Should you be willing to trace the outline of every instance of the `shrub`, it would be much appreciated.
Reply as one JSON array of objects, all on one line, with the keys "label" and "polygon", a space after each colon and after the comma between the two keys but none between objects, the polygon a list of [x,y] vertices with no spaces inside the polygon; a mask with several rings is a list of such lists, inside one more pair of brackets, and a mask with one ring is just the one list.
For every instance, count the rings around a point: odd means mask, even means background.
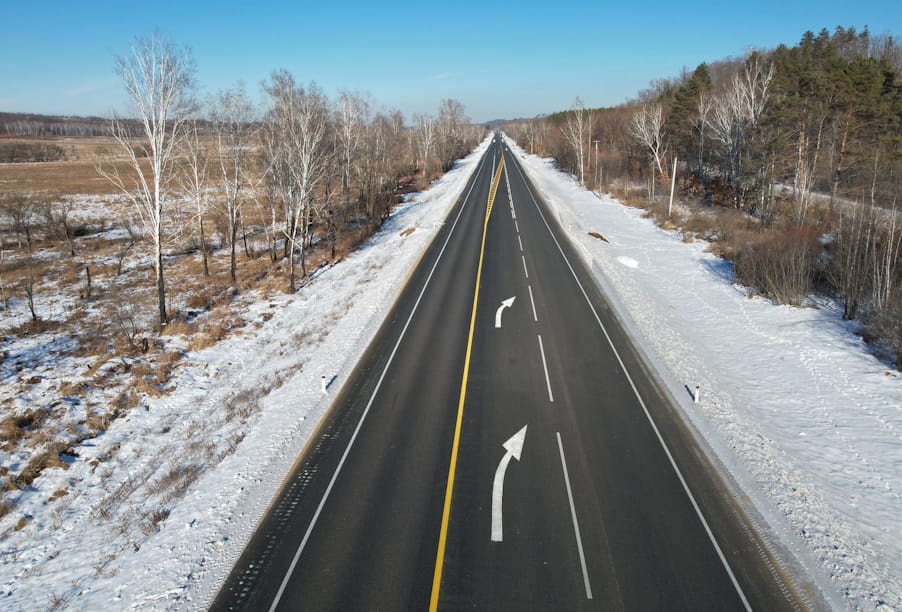
[{"label": "shrub", "polygon": [[62,146],[48,143],[0,142],[0,163],[15,163],[46,162],[61,161],[66,159],[66,153]]},{"label": "shrub", "polygon": [[251,415],[261,409],[260,400],[265,390],[259,387],[254,389],[246,388],[234,394],[225,400],[225,418],[226,422],[230,422],[237,418],[242,422],[246,422]]},{"label": "shrub", "polygon": [[820,248],[815,234],[812,230],[804,228],[770,232],[758,235],[743,245],[735,245],[733,256],[735,279],[740,283],[750,287],[780,304],[800,305],[812,289],[815,266],[815,260]]},{"label": "shrub", "polygon": [[893,357],[896,369],[902,371],[902,298],[901,291],[897,290],[895,296],[885,304],[883,308],[870,312],[864,318],[864,336],[866,341],[875,343],[888,355]]}]

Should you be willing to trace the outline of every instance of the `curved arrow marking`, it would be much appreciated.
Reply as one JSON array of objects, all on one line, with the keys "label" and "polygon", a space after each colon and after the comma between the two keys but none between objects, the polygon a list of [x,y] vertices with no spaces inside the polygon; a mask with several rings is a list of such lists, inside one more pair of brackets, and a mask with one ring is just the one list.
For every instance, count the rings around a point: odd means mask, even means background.
[{"label": "curved arrow marking", "polygon": [[515,300],[515,296],[514,296],[501,302],[501,304],[498,308],[496,312],[495,321],[495,328],[501,328],[502,324],[501,325],[502,316],[504,309],[512,306]]},{"label": "curved arrow marking", "polygon": [[511,458],[519,461],[525,441],[527,426],[525,426],[503,444],[503,448],[507,451],[501,460],[495,472],[492,495],[492,515],[491,542],[503,542],[503,525],[502,521],[504,477]]}]

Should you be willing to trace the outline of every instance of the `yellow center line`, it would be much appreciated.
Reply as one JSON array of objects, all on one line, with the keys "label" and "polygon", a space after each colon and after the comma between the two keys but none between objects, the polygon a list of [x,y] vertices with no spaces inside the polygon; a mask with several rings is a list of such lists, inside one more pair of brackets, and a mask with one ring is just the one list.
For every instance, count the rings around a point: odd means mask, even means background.
[{"label": "yellow center line", "polygon": [[491,185],[488,200],[485,222],[487,224],[491,213],[502,173],[504,165],[504,157],[502,155]]},{"label": "yellow center line", "polygon": [[475,325],[481,276],[487,232],[488,223],[501,175],[503,163],[503,156],[493,179],[488,198],[479,257],[470,325],[457,414],[452,446],[449,471],[446,489],[430,603],[430,612],[434,612],[438,610],[439,595],[441,583],[452,497],[464,408],[465,398]]}]

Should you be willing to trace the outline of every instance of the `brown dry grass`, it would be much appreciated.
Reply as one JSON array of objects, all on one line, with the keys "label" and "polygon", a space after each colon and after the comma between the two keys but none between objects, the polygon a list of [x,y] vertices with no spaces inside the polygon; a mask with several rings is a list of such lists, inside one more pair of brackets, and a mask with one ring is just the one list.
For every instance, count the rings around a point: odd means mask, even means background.
[{"label": "brown dry grass", "polygon": [[196,323],[187,321],[182,313],[178,313],[175,317],[171,318],[167,325],[163,327],[160,333],[161,336],[171,336],[190,337],[197,333],[198,327]]},{"label": "brown dry grass", "polygon": [[138,360],[131,366],[131,372],[133,384],[132,390],[153,397],[162,397],[169,392],[167,385],[171,378],[173,371],[182,359],[182,354],[175,351],[170,351],[154,357]]},{"label": "brown dry grass", "polygon": [[26,438],[31,438],[35,433],[40,431],[42,426],[48,417],[48,411],[42,408],[36,408],[27,410],[20,414],[7,414],[0,422],[0,448],[9,449],[10,445]]},{"label": "brown dry grass", "polygon": [[15,486],[20,489],[25,489],[47,469],[52,468],[60,468],[67,469],[68,466],[60,459],[60,453],[64,452],[69,445],[63,441],[57,440],[48,444],[47,448],[37,451],[31,458],[23,469],[18,474],[13,477],[12,481]]},{"label": "brown dry grass", "polygon": [[69,494],[69,490],[64,487],[57,490],[48,498],[48,502],[52,502],[62,498]]},{"label": "brown dry grass", "polygon": [[[129,172],[129,168],[117,151],[118,145],[110,138],[92,137],[94,138],[71,138],[53,139],[54,144],[58,144],[67,150],[68,159],[60,162],[26,163],[0,163],[0,189],[10,193],[33,194],[41,193],[114,195],[119,193],[116,187],[108,180],[97,173],[95,162],[98,156],[103,156],[107,164],[113,164],[125,174]],[[36,139],[12,139],[13,142],[35,142]]]},{"label": "brown dry grass", "polygon": [[86,378],[95,378],[101,368],[109,362],[113,355],[107,354],[102,354],[89,365],[84,375]]},{"label": "brown dry grass", "polygon": [[215,345],[225,334],[225,330],[220,329],[218,332],[211,333],[205,330],[191,339],[187,346],[189,351],[195,352],[200,351]]},{"label": "brown dry grass", "polygon": [[16,442],[27,436],[28,433],[26,429],[20,425],[20,417],[13,415],[6,415],[0,422],[0,450],[10,450],[14,447]]}]

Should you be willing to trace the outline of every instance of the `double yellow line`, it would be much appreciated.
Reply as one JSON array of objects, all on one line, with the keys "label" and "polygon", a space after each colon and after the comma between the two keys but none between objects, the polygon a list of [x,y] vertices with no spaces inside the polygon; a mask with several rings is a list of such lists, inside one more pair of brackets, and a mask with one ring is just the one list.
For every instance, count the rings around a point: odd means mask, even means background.
[{"label": "double yellow line", "polygon": [[504,159],[502,155],[491,184],[488,197],[478,264],[473,303],[458,408],[453,440],[439,539],[429,611],[434,612],[438,609],[439,596],[445,552],[453,489],[462,423],[469,367],[471,356],[481,277],[484,255],[488,224],[504,165]]},{"label": "double yellow line", "polygon": [[[488,197],[486,214],[485,219],[485,225],[487,225],[493,206],[502,173],[504,166],[504,158],[502,154],[500,161],[493,178]],[[485,236],[485,232],[484,230],[483,241],[483,246],[484,248]],[[478,282],[477,284],[477,293],[478,291]]]}]

